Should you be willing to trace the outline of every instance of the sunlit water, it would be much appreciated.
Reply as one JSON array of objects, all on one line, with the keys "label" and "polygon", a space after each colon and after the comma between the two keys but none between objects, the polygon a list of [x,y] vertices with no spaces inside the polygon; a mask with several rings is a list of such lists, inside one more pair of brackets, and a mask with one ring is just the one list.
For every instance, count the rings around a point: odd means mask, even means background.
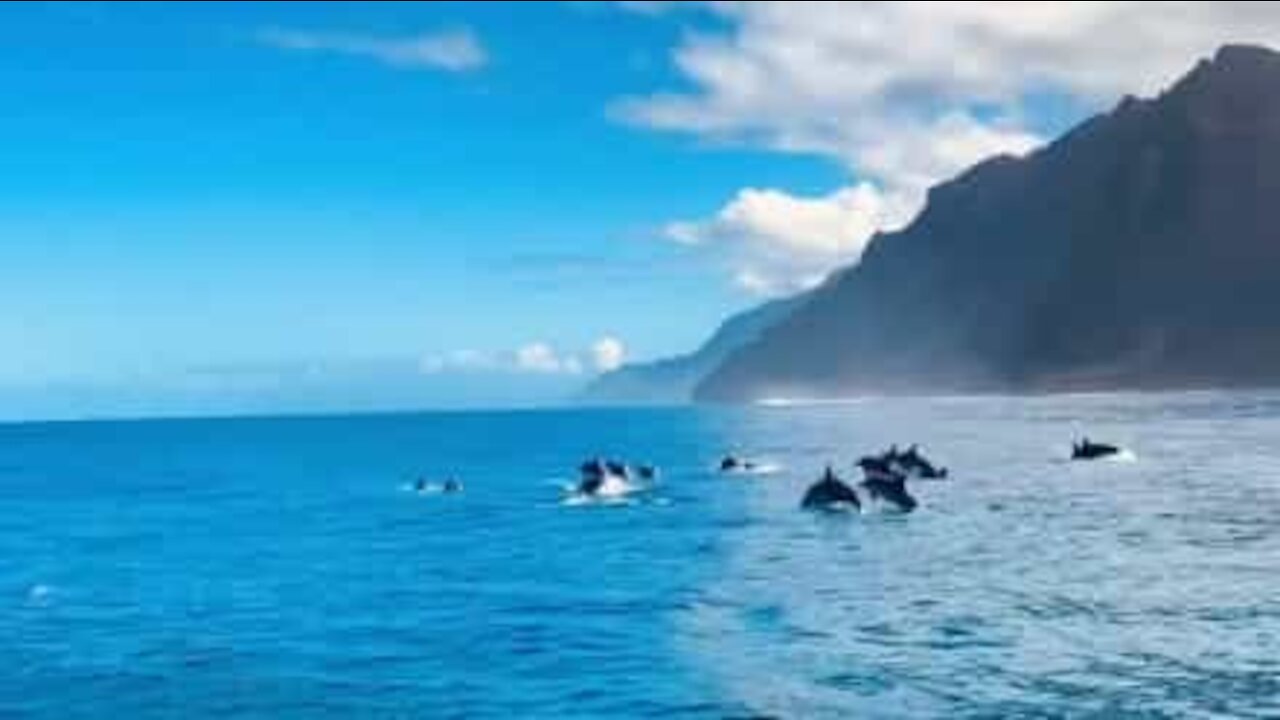
[{"label": "sunlit water", "polygon": [[[840,406],[420,415],[351,418],[15,425],[0,427],[0,717],[63,718],[564,717],[1280,717],[1280,395],[1241,394],[875,401]],[[828,461],[848,472],[858,453],[917,441],[954,479],[912,486],[923,505],[914,515],[815,516],[796,509],[803,490]],[[565,503],[561,486],[584,456],[599,453],[658,464],[664,473],[654,492],[606,505]],[[1072,438],[1085,434],[1132,449],[1127,461],[1066,463]],[[712,467],[728,449],[778,466],[775,472],[721,477]],[[412,493],[418,475],[462,480],[462,494]]]}]

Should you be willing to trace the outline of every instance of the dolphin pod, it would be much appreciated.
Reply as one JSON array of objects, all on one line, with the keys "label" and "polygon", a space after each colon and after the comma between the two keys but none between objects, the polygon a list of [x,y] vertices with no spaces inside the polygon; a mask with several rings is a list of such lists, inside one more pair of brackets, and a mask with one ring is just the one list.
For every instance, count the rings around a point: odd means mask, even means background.
[{"label": "dolphin pod", "polygon": [[[856,465],[865,474],[858,486],[866,496],[868,502],[882,503],[886,506],[903,513],[909,513],[916,509],[918,502],[906,488],[907,477],[881,456],[869,456],[860,459]],[[861,510],[864,504],[857,490],[836,476],[829,465],[819,480],[807,490],[801,501],[801,508],[809,510],[835,511],[840,510]]]},{"label": "dolphin pod", "polygon": [[[806,510],[861,510],[867,503],[876,503],[907,514],[918,508],[919,503],[906,486],[909,480],[940,480],[949,478],[948,469],[932,462],[913,444],[904,451],[894,445],[884,452],[862,457],[854,465],[864,476],[857,484],[846,483],[829,464],[819,479],[806,490],[800,504]],[[645,484],[657,480],[659,470],[654,466],[646,464],[631,465],[620,461],[596,457],[585,461],[579,466],[580,478],[572,490],[583,498],[618,497],[645,489]],[[1125,451],[1119,446],[1093,441],[1086,437],[1072,445],[1071,460],[1093,460],[1120,455]],[[758,467],[755,462],[730,454],[724,456],[718,466],[721,473],[750,471]],[[419,479],[413,487],[420,493],[433,489],[449,494],[462,492],[462,484],[451,478],[441,486],[430,486],[425,479]]]},{"label": "dolphin pod", "polygon": [[913,445],[905,452],[899,451],[896,445],[881,454],[865,456],[854,465],[864,474],[856,489],[842,481],[828,465],[820,479],[809,488],[802,499],[801,508],[813,510],[861,509],[864,504],[858,490],[862,491],[868,502],[879,503],[903,513],[915,511],[919,503],[907,488],[907,479],[936,480],[948,477],[948,471],[933,464]]},{"label": "dolphin pod", "polygon": [[907,478],[925,480],[939,480],[948,478],[948,470],[943,467],[938,467],[923,456],[920,452],[918,446],[913,444],[904,452],[898,451],[897,446],[893,446],[879,457],[883,461],[896,472]]},{"label": "dolphin pod", "polygon": [[639,488],[633,481],[633,477],[647,482],[655,480],[658,474],[657,468],[651,465],[643,464],[632,467],[621,461],[592,458],[579,465],[580,479],[576,487],[576,492],[583,497],[617,497],[635,492]]}]

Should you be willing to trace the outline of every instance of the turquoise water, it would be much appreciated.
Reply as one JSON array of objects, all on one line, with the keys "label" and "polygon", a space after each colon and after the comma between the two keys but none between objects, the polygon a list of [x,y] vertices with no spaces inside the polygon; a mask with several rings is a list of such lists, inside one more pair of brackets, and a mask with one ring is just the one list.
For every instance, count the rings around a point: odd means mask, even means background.
[{"label": "turquoise water", "polygon": [[[0,718],[603,717],[1280,717],[1280,396],[1254,393],[1001,399],[888,400],[824,407],[494,413],[0,426]],[[923,507],[913,515],[813,516],[796,510],[802,491],[827,461],[842,463],[891,443],[919,442],[954,473],[951,482],[914,484]],[[665,472],[655,491],[618,506],[565,505],[561,488],[582,457],[598,453],[657,463]],[[1065,463],[1071,440],[1083,433],[1132,448],[1133,458],[1089,464]],[[723,477],[711,468],[727,449],[778,464],[777,474]],[[407,486],[422,474],[463,480],[461,495],[418,495]]]}]

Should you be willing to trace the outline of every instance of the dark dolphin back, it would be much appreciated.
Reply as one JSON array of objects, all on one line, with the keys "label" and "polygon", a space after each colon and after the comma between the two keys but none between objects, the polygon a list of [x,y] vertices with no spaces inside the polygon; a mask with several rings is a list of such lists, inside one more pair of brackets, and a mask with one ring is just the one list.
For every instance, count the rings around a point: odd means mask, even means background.
[{"label": "dark dolphin back", "polygon": [[828,509],[840,505],[847,505],[857,508],[861,508],[861,502],[853,488],[841,481],[828,470],[824,477],[809,488],[802,499],[801,506],[806,509]]},{"label": "dark dolphin back", "polygon": [[892,475],[888,477],[876,477],[866,479],[863,484],[870,495],[874,498],[886,501],[894,505],[903,512],[911,512],[918,506],[918,502],[906,489],[905,478],[899,475]]},{"label": "dark dolphin back", "polygon": [[1097,443],[1086,440],[1078,444],[1073,445],[1073,459],[1094,459],[1119,454],[1120,448],[1116,446],[1104,443]]}]

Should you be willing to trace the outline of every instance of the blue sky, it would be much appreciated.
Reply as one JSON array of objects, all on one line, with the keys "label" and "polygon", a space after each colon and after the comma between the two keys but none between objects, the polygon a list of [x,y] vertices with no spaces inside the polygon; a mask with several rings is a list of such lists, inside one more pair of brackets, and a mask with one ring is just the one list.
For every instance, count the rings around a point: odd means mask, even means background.
[{"label": "blue sky", "polygon": [[[0,10],[0,151],[7,171],[0,176],[0,416],[11,418],[507,405],[554,401],[618,358],[652,358],[692,348],[727,314],[770,295],[802,288],[856,256],[873,230],[908,220],[927,184],[992,151],[1025,151],[1128,89],[1153,90],[1217,41],[1210,33],[1170,47],[1160,18],[1145,14],[1135,36],[1158,60],[1105,75],[1046,59],[1023,74],[898,61],[887,45],[842,76],[810,73],[846,60],[784,49],[848,45],[829,35],[825,7],[674,8],[660,3],[6,3]],[[939,20],[843,5],[837,20],[852,27],[875,19],[887,37]],[[1055,52],[1091,41],[1086,18],[1041,42]],[[945,27],[926,31],[913,59],[957,52]],[[1013,35],[1026,30],[979,8],[980,17]],[[1007,60],[995,38],[992,63]]]}]

